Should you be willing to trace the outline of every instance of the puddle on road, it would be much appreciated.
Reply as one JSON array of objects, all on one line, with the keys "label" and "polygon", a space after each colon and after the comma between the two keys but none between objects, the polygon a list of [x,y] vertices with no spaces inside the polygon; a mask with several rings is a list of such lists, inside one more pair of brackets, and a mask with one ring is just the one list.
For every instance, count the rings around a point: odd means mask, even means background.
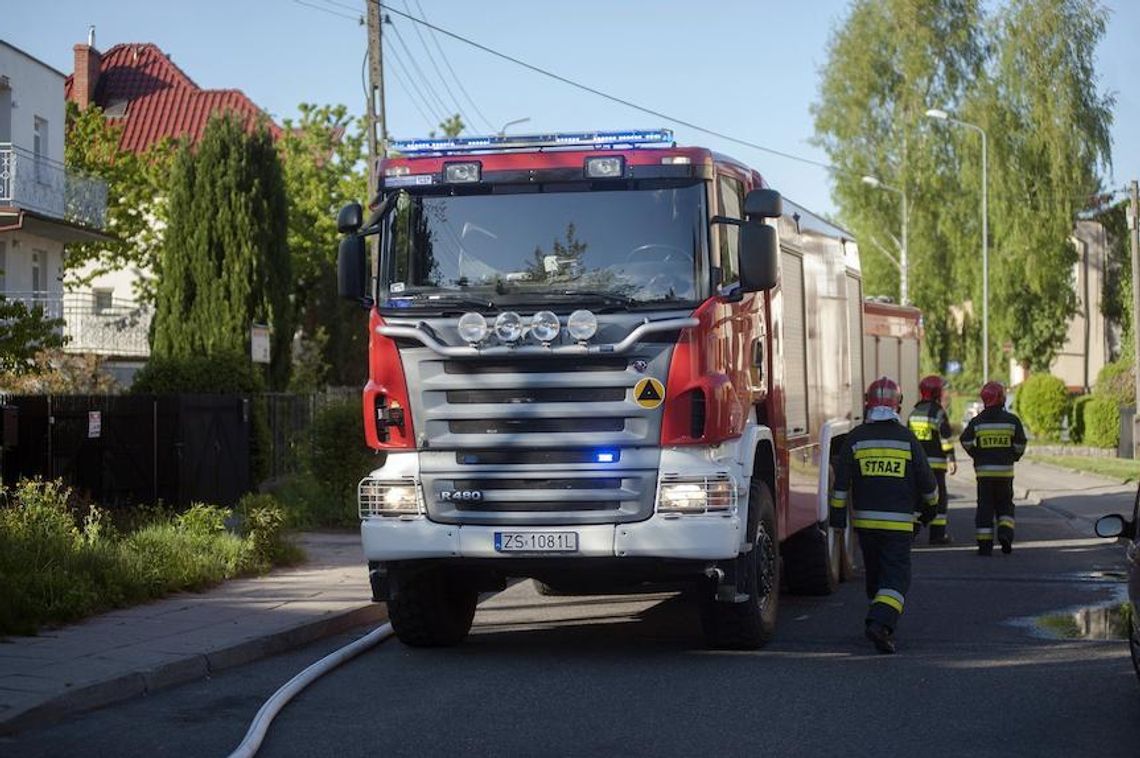
[{"label": "puddle on road", "polygon": [[1087,607],[1058,613],[1048,614],[1034,618],[1033,623],[1035,630],[1043,636],[1054,639],[1083,640],[1128,640],[1131,622],[1131,606],[1127,603],[1116,604]]}]

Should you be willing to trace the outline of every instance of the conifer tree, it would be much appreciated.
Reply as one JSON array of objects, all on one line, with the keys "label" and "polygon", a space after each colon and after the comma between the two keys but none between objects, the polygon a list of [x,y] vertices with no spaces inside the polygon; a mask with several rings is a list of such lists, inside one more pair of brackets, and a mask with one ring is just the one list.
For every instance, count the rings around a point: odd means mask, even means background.
[{"label": "conifer tree", "polygon": [[169,221],[160,260],[153,348],[154,356],[180,358],[198,355],[249,354],[251,324],[269,323],[273,336],[269,383],[272,388],[284,387],[288,379],[293,328],[289,295],[292,281],[287,241],[287,205],[281,166],[273,141],[262,123],[250,131],[242,121],[228,114],[212,117],[198,145],[183,144],[175,158],[170,174]]}]

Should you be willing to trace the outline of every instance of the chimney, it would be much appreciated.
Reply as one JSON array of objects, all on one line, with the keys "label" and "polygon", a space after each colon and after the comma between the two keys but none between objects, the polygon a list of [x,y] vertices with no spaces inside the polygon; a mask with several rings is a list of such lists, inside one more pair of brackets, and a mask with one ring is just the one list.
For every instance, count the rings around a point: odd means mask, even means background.
[{"label": "chimney", "polygon": [[100,71],[101,55],[94,47],[95,36],[93,25],[89,30],[88,43],[74,45],[74,70],[72,90],[72,100],[76,102],[80,109],[84,110],[93,102]]}]

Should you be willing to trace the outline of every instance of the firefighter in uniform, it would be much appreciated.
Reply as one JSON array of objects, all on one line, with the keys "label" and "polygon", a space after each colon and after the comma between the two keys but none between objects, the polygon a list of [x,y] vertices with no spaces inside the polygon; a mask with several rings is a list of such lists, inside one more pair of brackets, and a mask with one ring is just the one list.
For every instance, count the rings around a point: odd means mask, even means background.
[{"label": "firefighter in uniform", "polygon": [[992,554],[995,533],[994,526],[995,516],[997,521],[997,538],[1004,554],[1012,552],[1015,522],[1014,517],[1013,490],[1014,465],[1023,455],[1026,445],[1026,437],[1019,417],[1004,410],[1005,392],[1001,382],[987,382],[980,391],[984,409],[968,423],[960,438],[963,447],[973,460],[977,484],[976,536],[979,555],[988,556]]},{"label": "firefighter in uniform", "polygon": [[[922,445],[938,485],[938,511],[929,526],[929,541],[931,545],[947,544],[951,542],[948,532],[948,502],[946,480],[947,474],[955,474],[957,467],[949,420],[941,404],[942,394],[945,384],[942,378],[936,375],[929,375],[921,380],[919,387],[921,398],[909,415],[908,426]],[[916,534],[919,527],[916,523]]]},{"label": "firefighter in uniform", "polygon": [[830,523],[833,528],[846,529],[849,511],[853,527],[858,530],[866,574],[866,590],[870,603],[866,619],[866,636],[881,653],[895,652],[893,633],[903,609],[911,577],[910,556],[916,514],[926,523],[934,518],[938,497],[937,485],[922,448],[915,436],[901,423],[898,414],[902,399],[897,384],[885,376],[870,384],[866,394],[866,421],[847,435],[836,464],[834,486],[830,499]]}]

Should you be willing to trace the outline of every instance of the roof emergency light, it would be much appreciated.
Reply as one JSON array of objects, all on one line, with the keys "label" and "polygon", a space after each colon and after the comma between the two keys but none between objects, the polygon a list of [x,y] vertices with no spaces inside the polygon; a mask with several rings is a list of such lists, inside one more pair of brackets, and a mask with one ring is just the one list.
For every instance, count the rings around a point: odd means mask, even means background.
[{"label": "roof emergency light", "polygon": [[461,137],[437,139],[392,140],[389,144],[391,150],[407,155],[469,153],[483,151],[559,148],[601,148],[651,146],[668,146],[674,143],[673,132],[668,129],[650,130],[602,131],[522,135],[504,135]]}]

